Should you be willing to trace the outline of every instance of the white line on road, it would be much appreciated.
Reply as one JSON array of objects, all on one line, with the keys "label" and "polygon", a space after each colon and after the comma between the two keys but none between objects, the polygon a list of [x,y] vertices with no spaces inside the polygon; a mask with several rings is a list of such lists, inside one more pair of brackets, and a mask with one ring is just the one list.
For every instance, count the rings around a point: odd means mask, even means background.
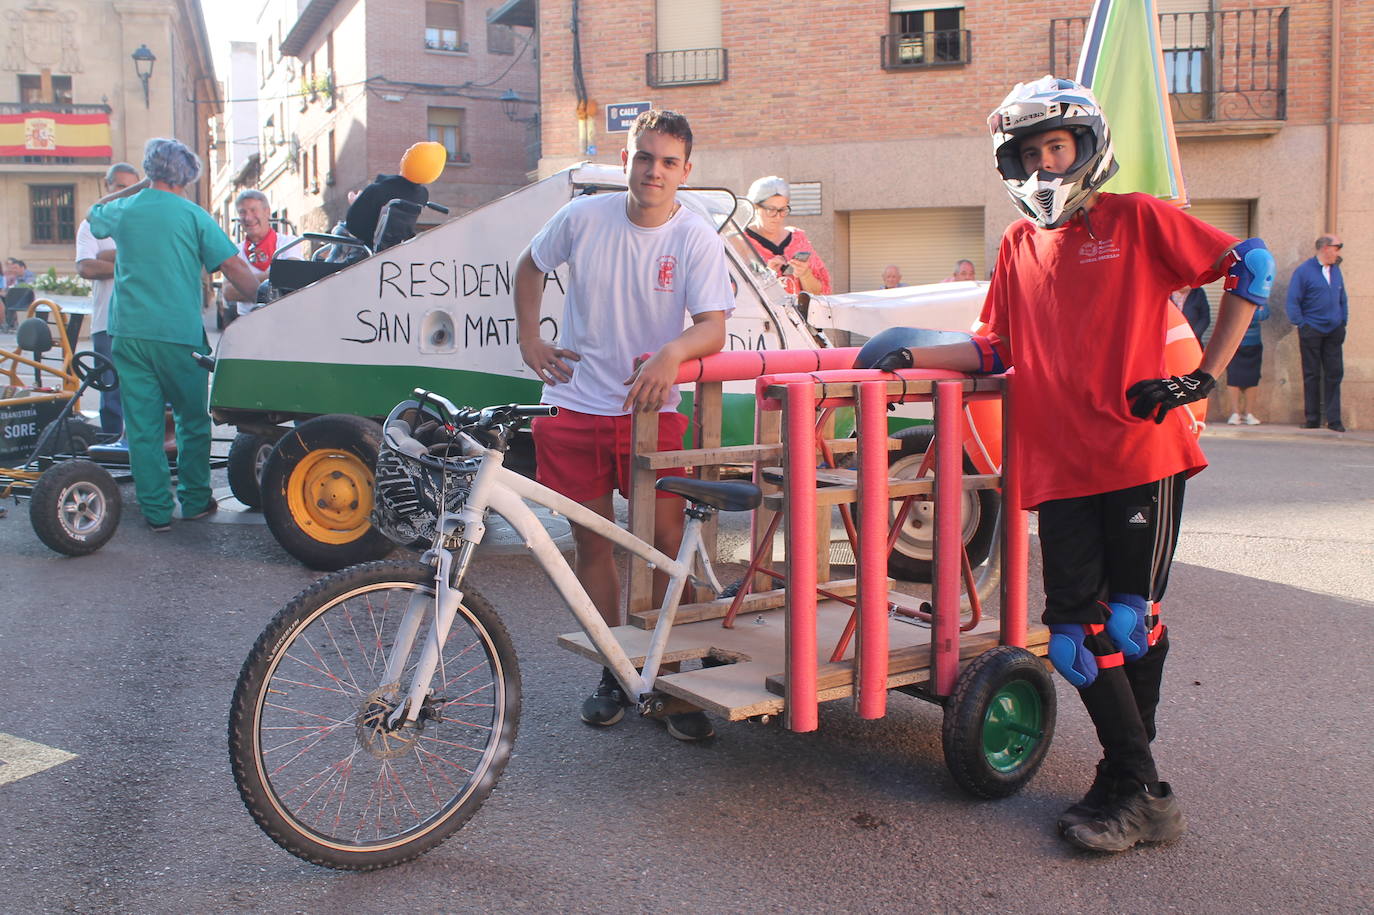
[{"label": "white line on road", "polygon": [[3,733],[0,733],[0,787],[28,776],[33,775],[76,758],[75,754]]}]

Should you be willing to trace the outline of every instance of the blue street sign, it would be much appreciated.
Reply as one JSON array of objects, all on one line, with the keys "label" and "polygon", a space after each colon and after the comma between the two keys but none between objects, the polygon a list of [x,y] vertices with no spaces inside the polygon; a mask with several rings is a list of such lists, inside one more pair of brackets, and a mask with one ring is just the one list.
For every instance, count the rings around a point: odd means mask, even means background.
[{"label": "blue street sign", "polygon": [[628,132],[638,116],[652,107],[650,101],[609,104],[605,106],[607,132]]}]

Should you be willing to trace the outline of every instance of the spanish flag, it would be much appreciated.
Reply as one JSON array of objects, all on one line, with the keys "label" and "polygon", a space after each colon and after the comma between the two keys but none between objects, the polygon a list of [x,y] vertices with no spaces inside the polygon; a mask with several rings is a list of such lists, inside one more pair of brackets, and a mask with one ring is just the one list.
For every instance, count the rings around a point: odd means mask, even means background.
[{"label": "spanish flag", "polygon": [[47,156],[81,158],[109,158],[112,154],[109,114],[102,112],[77,114],[53,111],[31,111],[11,114],[0,114],[0,156]]},{"label": "spanish flag", "polygon": [[1091,89],[1108,119],[1119,170],[1110,183],[1111,192],[1144,192],[1182,207],[1188,204],[1166,85],[1157,11],[1154,0],[1095,0],[1078,63],[1077,81]]}]

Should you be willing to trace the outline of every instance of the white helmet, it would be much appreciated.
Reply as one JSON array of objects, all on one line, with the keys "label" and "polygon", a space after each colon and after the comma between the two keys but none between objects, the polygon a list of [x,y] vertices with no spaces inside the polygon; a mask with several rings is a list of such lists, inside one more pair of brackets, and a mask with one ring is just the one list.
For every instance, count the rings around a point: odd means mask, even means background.
[{"label": "white helmet", "polygon": [[[993,138],[996,166],[1015,204],[1025,215],[1041,226],[1053,228],[1064,224],[1117,169],[1107,122],[1092,92],[1076,82],[1047,75],[1031,83],[1018,83],[987,119]],[[1077,149],[1076,162],[1065,172],[1059,175],[1041,170],[1028,174],[1020,161],[1019,148],[1021,139],[1053,129],[1066,129],[1074,135]]]}]

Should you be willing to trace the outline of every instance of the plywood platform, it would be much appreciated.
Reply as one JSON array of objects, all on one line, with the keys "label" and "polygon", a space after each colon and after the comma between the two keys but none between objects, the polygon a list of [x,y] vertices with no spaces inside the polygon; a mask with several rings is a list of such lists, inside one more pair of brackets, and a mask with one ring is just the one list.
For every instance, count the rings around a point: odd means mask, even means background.
[{"label": "plywood platform", "polygon": [[[781,607],[740,614],[733,629],[724,629],[718,619],[676,623],[669,639],[663,663],[694,660],[710,656],[733,662],[720,666],[659,675],[655,685],[660,692],[683,699],[727,720],[740,720],[758,715],[780,713],[785,705],[782,697],[785,667],[784,611]],[[843,662],[829,663],[829,656],[849,618],[852,608],[837,601],[820,602],[817,617],[819,698],[824,701],[853,695],[853,640]],[[927,682],[930,676],[930,628],[892,618],[888,624],[890,648],[889,688]],[[998,644],[999,625],[995,616],[961,637],[961,661],[966,661]],[[634,666],[642,666],[653,632],[631,625],[612,629]],[[560,635],[558,644],[597,663],[602,660],[583,632]],[[1049,632],[1036,624],[1028,634],[1029,650],[1043,656]],[[914,610],[921,601],[916,598],[892,592],[891,600]]]}]

